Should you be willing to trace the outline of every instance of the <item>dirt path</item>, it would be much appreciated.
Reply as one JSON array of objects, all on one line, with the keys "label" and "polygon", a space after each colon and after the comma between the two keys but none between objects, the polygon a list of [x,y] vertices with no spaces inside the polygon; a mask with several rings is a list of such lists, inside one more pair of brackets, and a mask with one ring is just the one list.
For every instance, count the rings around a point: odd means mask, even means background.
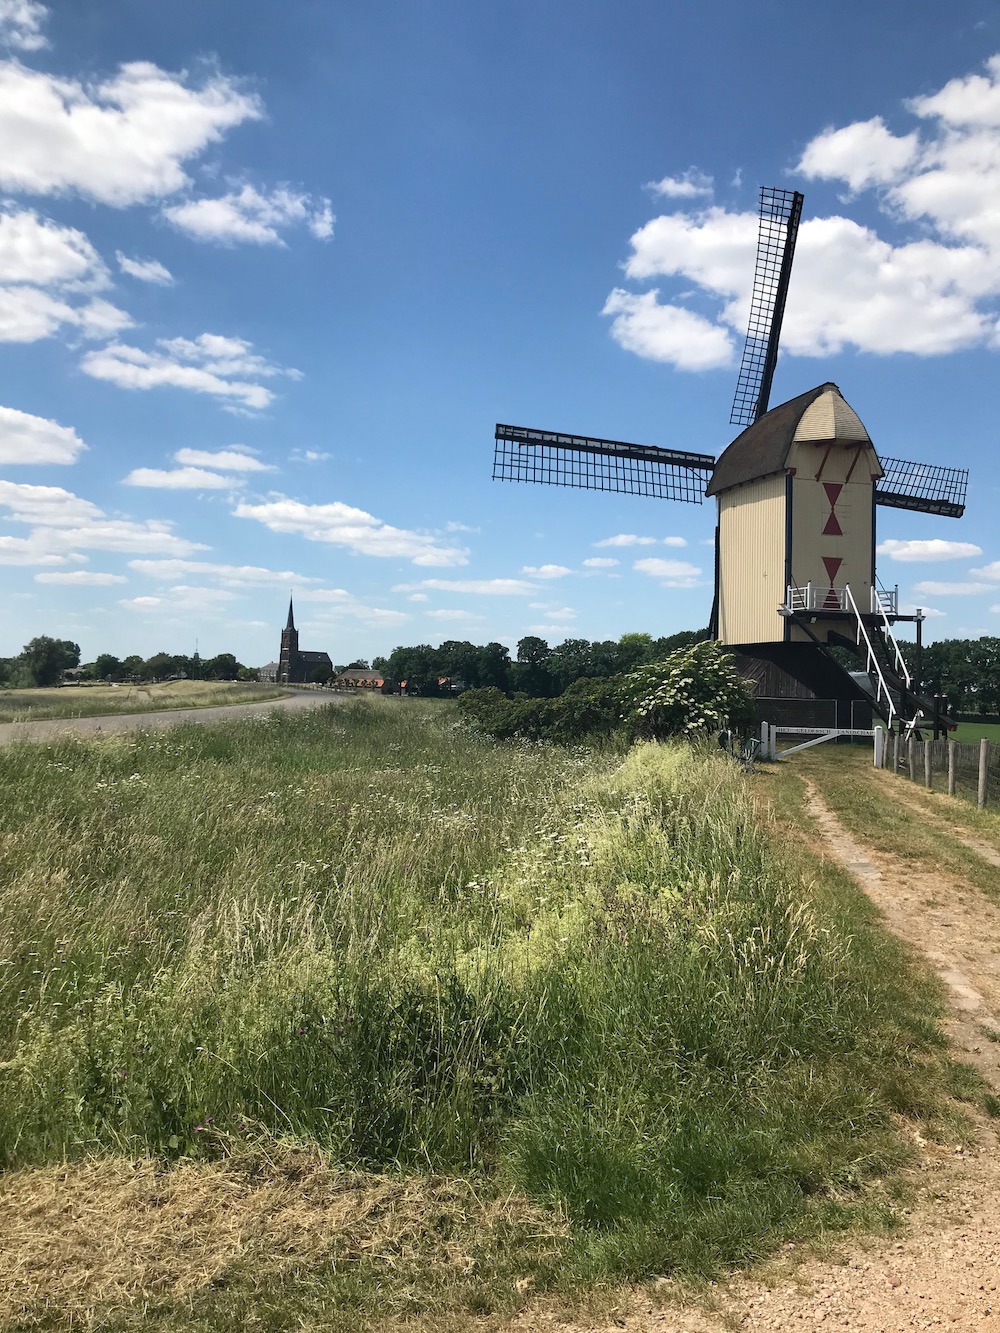
[{"label": "dirt path", "polygon": [[[835,1259],[797,1262],[793,1246],[759,1275],[735,1280],[714,1290],[713,1309],[680,1309],[651,1298],[631,1300],[614,1321],[597,1326],[548,1323],[543,1316],[527,1316],[515,1325],[519,1333],[624,1329],[628,1333],[789,1333],[811,1327],[851,1330],[855,1333],[903,1333],[910,1330],[948,1328],[971,1333],[1000,1333],[1000,1152],[995,1131],[984,1126],[975,1149],[927,1144],[917,1136],[919,1200],[898,1240],[874,1237],[844,1243]],[[883,913],[888,927],[930,962],[948,989],[952,1003],[947,1028],[959,1057],[973,1063],[1000,1096],[1000,908],[960,878],[938,872],[929,873],[858,842],[843,826],[813,784],[808,782],[809,810],[821,830],[829,855],[847,868]],[[967,833],[946,828],[990,864],[1000,864],[995,850]],[[901,784],[885,793],[925,815],[921,798]],[[669,1300],[670,1283],[662,1284]]]},{"label": "dirt path", "polygon": [[118,734],[134,730],[161,729],[192,723],[206,724],[258,716],[271,710],[296,711],[313,709],[335,702],[341,702],[349,696],[315,692],[303,692],[261,702],[147,712],[0,724],[0,747],[19,742],[43,742],[62,735],[96,736]]}]

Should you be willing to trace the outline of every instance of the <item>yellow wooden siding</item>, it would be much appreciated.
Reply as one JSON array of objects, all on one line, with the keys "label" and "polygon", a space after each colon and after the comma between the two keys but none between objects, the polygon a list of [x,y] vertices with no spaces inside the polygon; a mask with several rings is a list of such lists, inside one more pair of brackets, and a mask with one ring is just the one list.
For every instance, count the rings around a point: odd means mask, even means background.
[{"label": "yellow wooden siding", "polygon": [[[872,474],[880,469],[872,448],[838,443],[828,450],[826,443],[794,445],[789,461],[796,470],[792,485],[791,581],[799,588],[831,586],[823,556],[842,560],[832,583],[839,592],[849,584],[859,608],[864,612],[869,610],[872,579]],[[823,483],[838,483],[842,488],[834,503],[834,512],[842,534],[825,532],[831,512],[831,502]],[[812,627],[822,640],[831,627],[845,633],[843,624],[817,622]],[[793,637],[806,637],[800,630]]]},{"label": "yellow wooden siding", "polygon": [[719,497],[720,554],[719,635],[722,644],[743,644],[782,641],[784,623],[776,610],[785,600],[784,570],[785,562],[785,474],[781,473],[727,491]]}]

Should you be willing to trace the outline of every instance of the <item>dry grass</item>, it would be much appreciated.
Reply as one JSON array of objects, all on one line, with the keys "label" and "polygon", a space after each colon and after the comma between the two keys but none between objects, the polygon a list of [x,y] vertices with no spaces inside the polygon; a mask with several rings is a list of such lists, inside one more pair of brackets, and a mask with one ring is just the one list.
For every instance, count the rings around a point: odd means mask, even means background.
[{"label": "dry grass", "polygon": [[289,1148],[270,1157],[249,1156],[218,1163],[188,1162],[166,1169],[151,1160],[102,1159],[62,1166],[11,1172],[0,1179],[0,1326],[6,1328],[68,1327],[93,1329],[109,1327],[116,1316],[144,1311],[151,1305],[182,1317],[205,1294],[236,1283],[245,1288],[272,1288],[291,1276],[373,1265],[395,1275],[433,1271],[436,1284],[471,1274],[486,1251],[506,1247],[513,1236],[532,1247],[532,1267],[542,1249],[559,1250],[567,1231],[551,1213],[515,1196],[480,1198],[472,1181],[451,1177],[399,1177],[332,1170],[315,1152]]},{"label": "dry grass", "polygon": [[0,690],[0,723],[45,720],[206,707],[264,701],[283,697],[288,691],[278,686],[247,682],[178,680],[155,684],[114,686],[97,684],[86,684],[74,687]]}]

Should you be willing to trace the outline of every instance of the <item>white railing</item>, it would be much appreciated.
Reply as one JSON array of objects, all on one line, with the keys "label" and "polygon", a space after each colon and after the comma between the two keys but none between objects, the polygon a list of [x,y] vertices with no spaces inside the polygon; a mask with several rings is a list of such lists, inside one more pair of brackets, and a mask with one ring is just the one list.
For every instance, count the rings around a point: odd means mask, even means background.
[{"label": "white railing", "polygon": [[907,689],[911,689],[912,679],[904,659],[898,642],[893,634],[887,614],[895,614],[897,597],[896,593],[892,594],[893,605],[888,610],[882,599],[891,596],[884,589],[880,592],[872,588],[872,611],[881,616],[882,628],[886,641],[892,646],[898,675],[905,682]]},{"label": "white railing", "polygon": [[887,708],[887,723],[890,730],[892,729],[896,708],[866,627],[849,585],[846,585],[844,591],[845,600],[850,609],[854,612],[857,632],[857,642],[860,646],[863,641],[867,649],[867,659],[866,670],[870,678],[874,675],[877,684],[875,695],[876,701],[883,697]]},{"label": "white railing", "polygon": [[871,613],[884,616],[889,615],[898,615],[898,586],[891,590],[874,586],[871,589]]},{"label": "white railing", "polygon": [[815,585],[810,582],[805,587],[789,586],[786,591],[786,605],[792,612],[815,612],[824,610],[845,611],[849,609],[846,602],[844,591],[832,588],[826,585]]}]

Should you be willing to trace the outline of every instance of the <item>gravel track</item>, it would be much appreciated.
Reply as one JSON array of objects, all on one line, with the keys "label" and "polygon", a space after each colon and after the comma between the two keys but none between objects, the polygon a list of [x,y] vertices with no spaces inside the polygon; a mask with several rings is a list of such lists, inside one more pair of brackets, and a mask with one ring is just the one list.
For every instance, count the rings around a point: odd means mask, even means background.
[{"label": "gravel track", "polygon": [[261,702],[88,717],[18,722],[0,724],[0,747],[20,742],[45,742],[64,735],[98,736],[119,734],[137,730],[158,730],[192,723],[207,724],[258,716],[271,710],[292,711],[305,711],[336,702],[343,702],[349,696],[303,692]]}]

